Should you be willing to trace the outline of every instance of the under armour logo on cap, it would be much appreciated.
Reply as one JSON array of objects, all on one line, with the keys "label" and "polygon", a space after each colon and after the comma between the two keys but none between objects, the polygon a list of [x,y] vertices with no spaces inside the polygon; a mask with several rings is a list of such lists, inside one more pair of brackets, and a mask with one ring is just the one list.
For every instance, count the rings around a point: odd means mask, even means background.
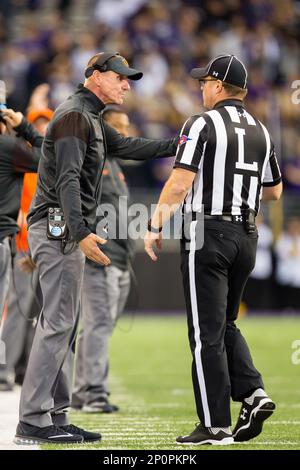
[{"label": "under armour logo on cap", "polygon": [[193,68],[190,74],[194,78],[200,80],[205,78],[208,76],[212,76],[216,77],[220,80],[243,89],[247,89],[247,80],[248,74],[246,68],[242,62],[235,55],[224,54],[217,57],[211,60],[207,66],[203,68]]}]

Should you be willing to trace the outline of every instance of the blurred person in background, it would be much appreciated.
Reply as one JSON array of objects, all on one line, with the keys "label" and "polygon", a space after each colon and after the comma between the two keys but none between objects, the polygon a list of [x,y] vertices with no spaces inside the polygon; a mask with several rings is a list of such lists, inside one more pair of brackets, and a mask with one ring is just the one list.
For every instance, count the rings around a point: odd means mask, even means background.
[{"label": "blurred person in background", "polygon": [[250,275],[244,290],[243,300],[245,303],[248,310],[271,310],[275,305],[274,296],[272,290],[272,283],[273,263],[272,256],[273,236],[271,228],[266,223],[262,214],[258,214],[256,221],[258,232],[258,239],[256,259],[254,268]]},{"label": "blurred person in background", "polygon": [[290,151],[290,155],[286,158],[283,169],[283,176],[286,190],[291,193],[299,197],[300,193],[300,137],[298,134],[295,139],[291,139],[293,142],[293,147]]},{"label": "blurred person in background", "polygon": [[[11,265],[12,257],[15,253],[15,237],[20,229],[17,222],[21,199],[21,194],[24,174],[28,172],[36,173],[41,153],[41,147],[43,138],[23,116],[20,112],[15,112],[10,109],[1,109],[2,119],[0,126],[0,322],[5,303],[7,299],[8,292],[11,276]],[[7,134],[12,127],[19,137]],[[31,144],[31,149],[25,141]]]},{"label": "blurred person in background", "polygon": [[[117,30],[125,26],[126,22],[126,19],[136,12],[140,7],[147,3],[147,0],[132,0],[129,2],[126,0],[98,0],[94,3],[96,3],[93,14],[93,16],[98,22],[104,23]],[[116,16],[116,9],[119,12]]]},{"label": "blurred person in background", "polygon": [[288,220],[286,229],[278,239],[275,245],[276,263],[276,268],[275,277],[278,288],[278,307],[281,309],[292,309],[296,311],[300,311],[300,217],[292,217]]},{"label": "blurred person in background", "polygon": [[[77,339],[76,348],[77,353],[76,358],[74,391],[72,397],[72,407],[90,413],[110,413],[118,411],[118,407],[109,402],[110,391],[108,382],[109,364],[109,340],[118,319],[123,312],[130,289],[130,266],[134,250],[134,242],[128,233],[128,226],[129,220],[126,214],[120,212],[119,203],[121,197],[129,203],[129,193],[125,178],[117,159],[113,158],[108,154],[103,171],[101,194],[99,200],[100,208],[110,205],[114,208],[118,227],[122,224],[122,233],[127,232],[127,237],[120,239],[118,233],[111,238],[110,227],[114,225],[114,214],[108,213],[106,217],[108,224],[108,237],[109,241],[101,250],[112,260],[110,265],[105,267],[86,259],[82,295],[82,325]],[[109,108],[103,112],[103,119],[123,136],[128,138],[129,132],[129,119],[126,113],[116,108]]]},{"label": "blurred person in background", "polygon": [[94,34],[90,32],[85,32],[80,34],[78,38],[76,47],[74,49],[71,54],[71,63],[73,76],[76,82],[80,82],[82,77],[82,70],[89,59],[91,57],[97,53],[97,42]]},{"label": "blurred person in background", "polygon": [[[20,229],[16,236],[16,255],[13,261],[9,293],[7,301],[7,309],[6,316],[3,322],[3,326],[1,338],[4,342],[6,346],[6,365],[0,365],[0,391],[6,391],[13,390],[14,383],[22,385],[25,373],[34,333],[34,324],[32,320],[39,312],[39,305],[37,302],[37,272],[33,279],[33,274],[35,267],[30,257],[27,239],[27,224],[26,219],[30,204],[36,190],[37,178],[37,173],[25,173],[24,175],[20,209],[17,221]],[[31,110],[27,115],[27,119],[33,126],[41,136],[44,136],[48,125],[54,112],[48,108],[33,109],[32,105],[33,103],[37,106],[38,102],[43,105],[37,98],[37,91],[31,101]]]}]

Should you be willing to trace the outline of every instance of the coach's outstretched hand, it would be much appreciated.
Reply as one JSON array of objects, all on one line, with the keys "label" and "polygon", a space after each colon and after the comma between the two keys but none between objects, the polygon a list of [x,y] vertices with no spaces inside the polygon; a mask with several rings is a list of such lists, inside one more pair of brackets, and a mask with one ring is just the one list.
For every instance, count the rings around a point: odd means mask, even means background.
[{"label": "coach's outstretched hand", "polygon": [[86,237],[82,240],[81,240],[79,244],[80,248],[86,256],[86,257],[95,262],[102,265],[106,266],[110,264],[110,259],[99,249],[98,244],[103,245],[108,241],[93,233],[91,233]]}]

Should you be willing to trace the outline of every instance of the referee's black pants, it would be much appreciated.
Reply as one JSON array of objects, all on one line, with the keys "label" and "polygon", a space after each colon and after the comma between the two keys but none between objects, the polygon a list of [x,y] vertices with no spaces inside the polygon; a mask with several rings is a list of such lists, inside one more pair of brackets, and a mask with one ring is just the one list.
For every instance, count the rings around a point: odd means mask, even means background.
[{"label": "referee's black pants", "polygon": [[247,343],[235,324],[244,287],[248,277],[255,264],[257,241],[257,233],[248,235],[243,226],[226,221],[212,220],[205,220],[204,229],[204,243],[201,249],[196,249],[197,220],[190,224],[190,243],[187,250],[187,240],[182,239],[181,250],[181,266],[187,310],[188,332],[191,351],[193,356],[192,375],[197,412],[201,423],[207,427],[226,427],[231,425],[230,400],[240,401],[254,390],[263,386],[261,375],[254,367]]}]

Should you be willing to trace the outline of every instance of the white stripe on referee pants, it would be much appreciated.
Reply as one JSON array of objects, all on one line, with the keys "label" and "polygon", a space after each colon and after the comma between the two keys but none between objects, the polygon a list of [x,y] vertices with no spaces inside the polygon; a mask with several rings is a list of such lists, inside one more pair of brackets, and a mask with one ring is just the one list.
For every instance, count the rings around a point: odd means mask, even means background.
[{"label": "white stripe on referee pants", "polygon": [[196,345],[194,354],[197,373],[201,397],[205,422],[201,423],[206,427],[211,427],[211,418],[208,403],[205,381],[201,356],[202,345],[200,337],[200,328],[199,323],[196,291],[195,272],[195,262],[196,240],[196,229],[197,221],[192,221],[190,228],[190,236],[191,240],[189,258],[189,278],[190,290],[191,306],[193,322],[195,343]]}]

